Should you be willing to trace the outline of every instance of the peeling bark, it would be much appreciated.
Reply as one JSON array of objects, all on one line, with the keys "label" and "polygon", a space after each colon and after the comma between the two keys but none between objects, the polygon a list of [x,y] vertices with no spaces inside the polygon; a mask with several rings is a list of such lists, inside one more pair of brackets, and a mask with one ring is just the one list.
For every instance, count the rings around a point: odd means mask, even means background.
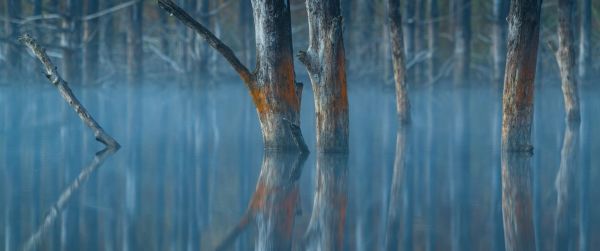
[{"label": "peeling bark", "polygon": [[406,81],[407,77],[406,74],[406,61],[404,43],[403,39],[402,20],[399,0],[388,0],[388,11],[390,39],[392,54],[393,67],[395,83],[396,97],[396,107],[399,124],[406,124],[410,122],[410,105],[408,97],[408,87]]},{"label": "peeling bark", "polygon": [[502,204],[504,228],[505,244],[506,250],[510,251],[515,250],[535,250],[536,246],[535,241],[535,234],[533,224],[532,192],[531,181],[531,172],[532,166],[530,153],[502,151]]},{"label": "peeling bark", "polygon": [[558,28],[558,37],[559,43],[558,48],[555,52],[555,56],[559,66],[561,81],[561,85],[564,99],[566,118],[569,121],[579,121],[581,116],[580,113],[580,109],[578,87],[576,72],[576,60],[574,28],[575,9],[575,0],[558,0],[558,17],[559,21]]},{"label": "peeling bark", "polygon": [[299,128],[300,120],[300,109],[302,84],[295,82],[295,77],[292,48],[290,10],[288,1],[252,0],[256,38],[256,55],[257,65],[255,71],[251,73],[236,56],[231,49],[206,28],[190,16],[182,9],[170,0],[158,0],[159,6],[172,15],[176,17],[199,35],[213,48],[224,57],[239,75],[248,88],[256,108],[261,125],[264,145],[265,149],[274,149],[283,150],[298,149],[302,151],[308,151]]},{"label": "peeling bark", "polygon": [[309,30],[309,47],[307,51],[298,53],[298,58],[307,68],[312,84],[315,104],[317,135],[317,150],[323,152],[348,152],[349,120],[345,58],[345,52],[343,40],[343,24],[339,0],[306,0],[308,14]]},{"label": "peeling bark", "polygon": [[533,106],[534,84],[539,37],[541,0],[512,0],[509,15],[508,49],[504,85],[503,104],[503,116],[502,139],[503,151],[523,151],[530,152],[534,149],[531,144],[531,130],[533,115]]}]

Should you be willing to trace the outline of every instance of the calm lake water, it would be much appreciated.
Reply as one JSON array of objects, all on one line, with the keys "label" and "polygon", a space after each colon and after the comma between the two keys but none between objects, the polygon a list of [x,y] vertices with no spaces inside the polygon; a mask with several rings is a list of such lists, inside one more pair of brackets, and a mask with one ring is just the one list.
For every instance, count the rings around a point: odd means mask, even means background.
[{"label": "calm lake water", "polygon": [[[405,250],[504,250],[502,199],[499,96],[489,88],[473,87],[467,90],[452,90],[444,88],[411,90],[413,124],[404,130],[397,130],[393,89],[356,87],[349,89],[351,130],[349,156],[312,154],[306,157],[293,154],[264,153],[256,114],[247,91],[238,81],[230,84],[215,83],[205,88],[176,87],[172,82],[127,89],[117,84],[102,87],[73,87],[75,93],[96,119],[123,147],[102,164],[96,166],[94,154],[103,148],[48,82],[19,86],[0,86],[0,250],[213,250],[221,245],[227,250],[279,250],[291,247],[298,250],[337,247],[344,250],[382,250],[396,246]],[[530,161],[531,199],[534,236],[538,250],[600,250],[600,190],[592,188],[600,179],[600,89],[582,89],[583,119],[580,129],[568,131],[563,120],[562,95],[556,82],[537,88],[534,133],[535,149]],[[308,145],[314,150],[315,135],[311,89],[307,84],[302,104],[302,130]],[[568,133],[570,143],[562,143]]]}]

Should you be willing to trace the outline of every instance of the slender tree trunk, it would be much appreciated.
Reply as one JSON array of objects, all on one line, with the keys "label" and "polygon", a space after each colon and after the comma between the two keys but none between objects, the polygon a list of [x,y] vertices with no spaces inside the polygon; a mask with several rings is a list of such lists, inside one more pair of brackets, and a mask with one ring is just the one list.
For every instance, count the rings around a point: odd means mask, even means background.
[{"label": "slender tree trunk", "polygon": [[562,84],[561,85],[563,93],[566,113],[566,119],[569,121],[580,121],[580,109],[578,88],[576,72],[576,61],[574,27],[574,21],[576,8],[575,4],[575,0],[559,0],[558,17],[559,21],[558,28],[558,34],[559,44],[558,49],[555,53],[557,61],[559,66]]},{"label": "slender tree trunk", "polygon": [[503,150],[510,151],[532,151],[531,140],[531,128],[533,116],[533,100],[537,53],[539,38],[540,16],[541,6],[542,0],[513,0],[510,7],[509,20],[508,48],[503,100],[503,117],[502,140]]},{"label": "slender tree trunk", "polygon": [[[390,191],[388,211],[385,236],[385,250],[400,250],[401,243],[411,243],[410,232],[412,225],[412,217],[410,209],[407,207],[412,207],[410,189],[412,177],[411,178],[412,171],[407,165],[408,149],[410,148],[409,141],[410,134],[408,134],[409,128],[401,125],[397,130],[396,147],[392,180]],[[414,247],[408,244],[406,250],[410,250]],[[400,2],[396,0],[389,0],[388,5],[393,1]],[[405,227],[404,232],[402,228],[403,224]]]},{"label": "slender tree trunk", "polygon": [[581,13],[580,11],[581,19],[580,27],[579,56],[579,75],[581,79],[585,80],[591,73],[591,67],[593,55],[592,50],[591,38],[592,32],[592,7],[591,0],[582,0]]},{"label": "slender tree trunk", "polygon": [[414,45],[416,31],[415,24],[415,14],[416,10],[415,1],[417,0],[406,0],[404,3],[404,9],[405,13],[404,17],[406,21],[402,23],[404,26],[403,34],[404,42],[404,51],[407,62],[413,59],[415,55],[415,43]]},{"label": "slender tree trunk", "polygon": [[305,237],[305,246],[303,250],[343,250],[348,194],[348,154],[336,154],[318,153],[316,168],[316,183],[312,214],[310,220]]},{"label": "slender tree trunk", "polygon": [[504,228],[505,246],[507,251],[520,250],[536,250],[533,221],[531,175],[531,155],[528,153],[502,151],[502,201]]},{"label": "slender tree trunk", "polygon": [[61,47],[63,47],[63,56],[62,60],[63,66],[63,74],[65,78],[74,83],[81,83],[79,78],[81,72],[79,48],[81,43],[81,26],[78,21],[78,20],[81,15],[81,2],[78,0],[68,0],[63,3],[63,14],[67,17],[64,17],[61,24],[63,31],[61,34]]},{"label": "slender tree trunk", "polygon": [[265,149],[274,149],[283,150],[298,149],[302,151],[308,151],[299,127],[300,119],[300,104],[302,93],[302,85],[295,82],[295,76],[292,49],[292,39],[290,10],[288,1],[252,0],[256,38],[257,65],[255,72],[250,72],[235,55],[232,50],[201,24],[196,21],[183,10],[170,0],[158,0],[160,6],[194,30],[207,41],[209,45],[221,54],[237,72],[248,88],[253,99],[261,125]]},{"label": "slender tree trunk", "polygon": [[143,9],[143,1],[139,1],[131,6],[129,9],[129,13],[127,23],[128,27],[127,32],[127,82],[130,84],[140,84],[143,78],[143,45],[142,41]]},{"label": "slender tree trunk", "polygon": [[456,0],[455,10],[454,41],[454,53],[456,60],[454,71],[454,80],[456,85],[462,85],[469,81],[470,73],[470,61],[471,51],[470,47],[471,41],[471,0]]},{"label": "slender tree trunk", "polygon": [[[99,44],[98,23],[98,18],[90,20],[85,21],[84,25],[83,36],[83,79],[82,84],[91,84],[98,79]],[[92,14],[98,12],[99,8],[99,4],[98,0],[85,0],[86,6],[86,14]]]},{"label": "slender tree trunk", "polygon": [[396,104],[398,119],[401,124],[405,124],[410,122],[410,103],[409,103],[406,79],[406,62],[403,37],[402,22],[400,0],[388,0],[388,11],[390,39],[394,72],[395,85],[396,91]]},{"label": "slender tree trunk", "polygon": [[242,57],[242,61],[247,65],[252,65],[254,60],[252,59],[254,58],[251,42],[253,39],[253,35],[252,31],[253,27],[253,22],[251,9],[252,7],[250,1],[240,1],[239,6],[239,26],[241,30],[241,41]]},{"label": "slender tree trunk", "polygon": [[506,48],[507,40],[506,42],[507,23],[506,18],[508,14],[510,1],[508,0],[494,0],[493,5],[493,25],[492,44],[493,66],[493,84],[498,86],[497,90],[501,90],[501,86],[503,82],[506,62]]},{"label": "slender tree trunk", "polygon": [[309,47],[307,51],[298,53],[299,59],[307,68],[312,84],[315,103],[317,134],[317,150],[323,152],[348,152],[349,119],[345,59],[345,52],[343,40],[343,25],[339,0],[322,1],[318,0],[306,0],[307,5],[309,28]]},{"label": "slender tree trunk", "polygon": [[6,61],[6,65],[5,72],[3,73],[5,77],[19,78],[22,75],[17,72],[21,70],[21,55],[19,49],[16,45],[16,41],[18,36],[20,32],[20,28],[18,23],[13,20],[19,20],[22,11],[21,0],[7,0],[5,7],[5,15],[8,19],[5,24],[5,30],[7,37],[9,41],[6,45],[5,53]]},{"label": "slender tree trunk", "polygon": [[439,13],[438,6],[438,0],[427,0],[427,23],[427,28],[428,46],[429,58],[427,62],[427,74],[428,82],[432,84],[435,80],[438,69],[438,52],[436,51],[438,46],[438,31],[439,33],[438,24]]}]

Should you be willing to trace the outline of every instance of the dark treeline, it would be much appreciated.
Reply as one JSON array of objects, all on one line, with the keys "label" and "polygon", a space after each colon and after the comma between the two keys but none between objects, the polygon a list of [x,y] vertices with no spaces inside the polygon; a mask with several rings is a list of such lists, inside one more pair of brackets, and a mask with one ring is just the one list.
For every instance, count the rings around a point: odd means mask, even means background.
[{"label": "dark treeline", "polygon": [[[54,57],[64,78],[75,84],[90,85],[126,79],[131,82],[146,80],[179,80],[185,83],[200,82],[208,76],[227,76],[232,75],[223,60],[194,32],[159,9],[155,1],[117,0],[5,0],[0,5],[0,18],[3,24],[0,29],[0,57],[1,81],[18,80],[39,72],[39,68],[26,55],[26,51],[17,42],[18,35],[26,32],[31,33],[47,48],[50,56]],[[434,0],[422,1],[409,0],[400,2],[405,47],[407,75],[416,87],[444,79],[484,81],[500,84],[504,75],[506,47],[508,0],[462,0],[444,1]],[[388,3],[383,0],[342,0],[347,75],[351,79],[366,79],[370,81],[350,81],[349,85],[374,82],[390,84],[394,81],[387,15]],[[245,65],[254,66],[255,49],[252,43],[254,26],[250,1],[216,0],[177,0],[177,4],[231,47]],[[600,12],[600,2],[580,0],[575,2],[574,39],[578,75],[588,77],[596,72],[600,65],[592,60],[593,55],[598,55],[600,34],[597,28],[599,20],[594,14]],[[543,3],[538,70],[552,74],[537,74],[538,79],[545,77],[559,78],[558,69],[551,51],[545,47],[546,41],[559,41],[557,36],[559,0],[550,0]],[[305,49],[310,45],[309,30],[305,1],[290,0],[294,53]],[[305,75],[305,69],[298,69],[296,74]]]}]

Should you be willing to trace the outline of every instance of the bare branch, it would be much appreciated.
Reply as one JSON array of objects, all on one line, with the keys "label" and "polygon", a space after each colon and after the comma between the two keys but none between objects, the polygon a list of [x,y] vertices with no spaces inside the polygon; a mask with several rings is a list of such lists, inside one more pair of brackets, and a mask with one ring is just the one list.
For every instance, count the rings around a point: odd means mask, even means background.
[{"label": "bare branch", "polygon": [[57,71],[57,67],[53,64],[48,55],[46,54],[45,49],[40,46],[35,39],[28,34],[25,34],[18,39],[21,42],[31,49],[34,55],[41,61],[44,66],[46,76],[53,85],[57,87],[60,93],[68,104],[74,109],[84,123],[93,130],[96,140],[104,144],[109,148],[117,149],[121,146],[111,136],[107,134],[97,122],[93,118],[72,92],[66,81],[64,81]]},{"label": "bare branch", "polygon": [[140,1],[141,0],[133,0],[131,1],[119,4],[114,6],[100,11],[83,17],[80,19],[83,21],[87,21],[101,17],[105,15],[110,14],[117,11],[133,5]]},{"label": "bare branch", "polygon": [[171,15],[176,17],[187,26],[195,31],[209,43],[209,45],[219,52],[231,65],[235,69],[242,79],[251,90],[254,86],[254,76],[241,62],[235,55],[232,50],[205,27],[194,19],[182,9],[170,0],[158,0],[158,5]]}]

